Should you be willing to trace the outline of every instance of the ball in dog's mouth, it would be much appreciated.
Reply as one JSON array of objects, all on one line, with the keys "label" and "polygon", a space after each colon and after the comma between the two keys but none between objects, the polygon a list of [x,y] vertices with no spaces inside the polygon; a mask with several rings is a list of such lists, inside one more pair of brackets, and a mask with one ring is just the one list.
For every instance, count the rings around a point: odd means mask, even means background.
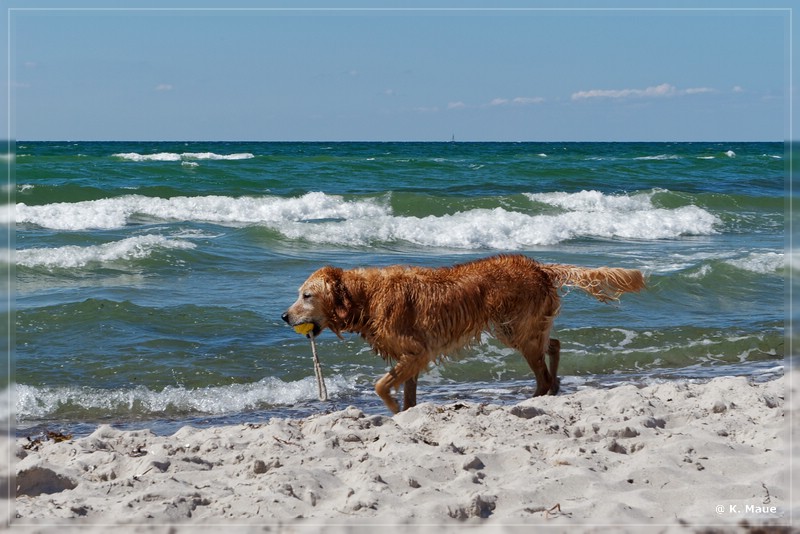
[{"label": "ball in dog's mouth", "polygon": [[312,323],[302,323],[293,326],[294,330],[299,334],[308,336],[315,328],[315,325]]},{"label": "ball in dog's mouth", "polygon": [[321,333],[322,329],[319,325],[314,322],[307,322],[305,323],[301,323],[294,325],[292,325],[294,330],[299,334],[304,335],[309,338],[315,338]]}]

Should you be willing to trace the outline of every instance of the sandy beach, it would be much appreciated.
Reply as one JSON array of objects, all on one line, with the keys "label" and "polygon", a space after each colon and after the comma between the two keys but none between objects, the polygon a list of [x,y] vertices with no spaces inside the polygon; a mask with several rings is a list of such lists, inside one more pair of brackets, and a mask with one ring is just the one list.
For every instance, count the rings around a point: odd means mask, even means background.
[{"label": "sandy beach", "polygon": [[16,499],[8,511],[14,531],[45,532],[123,526],[134,532],[190,532],[201,526],[223,525],[249,531],[300,532],[323,529],[344,533],[385,524],[401,531],[440,531],[449,527],[475,526],[504,533],[537,525],[565,531],[572,528],[636,531],[648,525],[662,532],[712,527],[734,530],[744,524],[786,526],[799,510],[790,493],[791,474],[797,484],[798,466],[788,460],[800,456],[797,437],[799,372],[794,371],[777,380],[755,384],[742,377],[718,378],[706,383],[667,382],[640,388],[629,385],[526,400],[512,406],[459,403],[440,405],[425,403],[393,417],[366,414],[354,407],[301,419],[277,419],[234,426],[197,429],[186,426],[171,436],[157,436],[148,431],[120,431],[104,425],[87,437],[59,441],[53,437],[34,444],[26,437],[1,442],[4,450],[11,448]]}]

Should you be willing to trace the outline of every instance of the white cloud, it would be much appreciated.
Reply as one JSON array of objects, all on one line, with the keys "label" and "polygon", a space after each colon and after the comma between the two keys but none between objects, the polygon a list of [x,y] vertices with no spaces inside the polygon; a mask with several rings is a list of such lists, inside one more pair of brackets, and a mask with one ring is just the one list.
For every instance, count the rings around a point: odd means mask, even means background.
[{"label": "white cloud", "polygon": [[515,97],[511,102],[515,104],[526,105],[544,103],[545,99],[541,97]]},{"label": "white cloud", "polygon": [[538,97],[516,97],[512,99],[502,98],[496,98],[489,102],[488,105],[493,107],[495,106],[514,105],[527,105],[538,104],[544,102],[544,98]]},{"label": "white cloud", "polygon": [[697,88],[690,88],[685,90],[685,94],[691,95],[695,94],[699,94],[710,93],[716,92],[713,88],[701,87]]},{"label": "white cloud", "polygon": [[466,107],[465,103],[461,101],[456,101],[458,102],[449,102],[447,106],[447,109],[461,109]]},{"label": "white cloud", "polygon": [[732,92],[737,93],[742,93],[744,92],[744,88],[738,85],[732,88]]},{"label": "white cloud", "polygon": [[644,89],[614,89],[610,90],[600,89],[596,89],[576,92],[571,95],[572,100],[582,100],[596,98],[618,99],[633,98],[655,98],[708,93],[715,92],[714,88],[703,87],[684,89],[679,89],[673,85],[666,83],[660,85],[648,87]]},{"label": "white cloud", "polygon": [[159,84],[153,89],[160,92],[169,91],[173,90],[173,86],[170,84],[161,83],[163,84]]}]

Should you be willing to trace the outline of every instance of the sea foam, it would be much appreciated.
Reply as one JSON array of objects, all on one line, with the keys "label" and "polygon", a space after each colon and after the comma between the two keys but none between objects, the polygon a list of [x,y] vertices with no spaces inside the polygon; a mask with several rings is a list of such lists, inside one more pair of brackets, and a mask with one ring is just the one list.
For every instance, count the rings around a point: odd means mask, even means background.
[{"label": "sea foam", "polygon": [[16,251],[16,262],[17,266],[55,268],[79,268],[91,263],[107,263],[116,261],[147,258],[159,249],[192,249],[196,246],[188,241],[177,239],[172,239],[159,235],[142,235],[104,244],[84,247],[76,246],[67,246],[52,248],[40,248],[24,249]]},{"label": "sea foam", "polygon": [[488,249],[517,250],[532,246],[551,245],[577,238],[666,239],[687,235],[708,235],[716,233],[715,226],[721,222],[717,217],[701,208],[692,205],[671,209],[656,208],[651,203],[652,193],[632,195],[608,195],[594,191],[584,191],[579,193],[561,193],[527,194],[531,201],[548,204],[568,210],[559,214],[530,214],[511,211],[500,207],[492,209],[477,209],[440,216],[414,217],[395,216],[389,213],[368,219],[347,220],[341,223],[325,222],[314,225],[313,231],[306,225],[288,224],[276,229],[291,239],[304,239],[313,242],[365,247],[380,242],[404,241],[419,246],[464,249]]},{"label": "sea foam", "polygon": [[27,223],[58,230],[114,229],[123,227],[136,217],[148,217],[162,221],[179,220],[238,225],[261,223],[277,223],[318,219],[344,219],[384,215],[387,209],[375,201],[345,201],[341,197],[313,192],[300,197],[287,198],[275,197],[242,197],[212,196],[157,198],[134,195],[72,203],[58,203],[36,206],[16,204],[16,218],[18,223]]},{"label": "sea foam", "polygon": [[111,156],[125,160],[137,162],[148,161],[167,161],[200,160],[237,160],[250,159],[256,157],[251,153],[238,153],[223,155],[211,152],[197,153],[181,153],[165,152],[150,154],[141,154],[134,152],[129,153],[118,153]]},{"label": "sea foam", "polygon": [[624,216],[605,213],[598,215],[584,212],[555,215],[530,215],[508,211],[502,208],[473,210],[450,215],[419,218],[385,216],[369,220],[355,220],[340,224],[324,223],[315,226],[314,230],[295,224],[277,229],[291,239],[305,239],[312,242],[359,246],[366,246],[380,242],[403,241],[420,246],[463,249],[489,249],[516,250],[531,246],[550,245],[582,237],[639,239],[663,239],[681,236],[713,233],[717,218],[697,207],[688,206],[674,210],[657,210],[631,213]]},{"label": "sea foam", "polygon": [[[75,411],[98,411],[123,414],[127,417],[133,412],[148,416],[165,414],[192,413],[220,415],[280,405],[292,405],[302,402],[315,400],[318,394],[316,378],[310,376],[296,381],[284,381],[275,377],[267,377],[253,383],[237,384],[191,389],[180,386],[169,386],[159,391],[142,386],[130,388],[109,390],[87,387],[40,387],[18,384],[16,388],[16,416],[18,420],[40,419],[51,417],[64,410]],[[334,397],[355,389],[354,381],[337,374],[325,378],[329,396]]]},{"label": "sea foam", "polygon": [[524,193],[530,200],[547,204],[574,211],[588,211],[592,212],[601,211],[648,210],[653,208],[652,200],[652,193],[643,193],[631,195],[609,195],[595,190],[585,191],[574,193],[559,192],[543,193]]},{"label": "sea foam", "polygon": [[759,274],[767,274],[774,273],[784,268],[787,264],[784,253],[768,252],[753,252],[742,258],[732,259],[726,261],[726,263],[743,270]]},{"label": "sea foam", "polygon": [[549,204],[565,211],[554,214],[535,214],[512,211],[501,207],[473,209],[450,214],[418,217],[395,215],[387,203],[379,199],[347,200],[338,196],[313,191],[300,197],[233,197],[219,196],[156,198],[132,195],[102,200],[32,206],[17,204],[17,221],[60,230],[112,229],[144,220],[209,222],[224,225],[263,225],[280,233],[288,239],[345,246],[373,246],[380,243],[404,242],[425,247],[516,250],[539,245],[549,245],[580,238],[668,239],[686,235],[711,235],[720,219],[703,209],[692,205],[672,209],[656,208],[650,201],[652,194],[626,195],[607,195],[596,192],[529,194],[532,202]]}]

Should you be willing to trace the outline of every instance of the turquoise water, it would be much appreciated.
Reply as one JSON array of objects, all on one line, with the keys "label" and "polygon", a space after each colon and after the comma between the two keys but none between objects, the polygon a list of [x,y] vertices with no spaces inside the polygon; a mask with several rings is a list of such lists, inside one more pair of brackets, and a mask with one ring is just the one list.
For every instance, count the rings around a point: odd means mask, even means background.
[{"label": "turquoise water", "polygon": [[[19,142],[16,155],[16,209],[0,212],[7,222],[16,221],[16,411],[19,428],[55,424],[81,433],[102,422],[169,432],[183,424],[253,421],[276,415],[293,416],[354,404],[374,414],[386,411],[371,387],[387,367],[355,334],[340,340],[327,331],[317,341],[331,402],[318,402],[309,344],[279,319],[304,279],[321,265],[446,265],[502,252],[520,252],[543,262],[630,267],[646,271],[650,289],[610,307],[576,292],[565,295],[555,334],[562,342],[563,393],[583,387],[668,379],[705,379],[725,373],[765,378],[781,373],[784,357],[785,279],[793,259],[785,254],[785,156],[783,143],[113,143]],[[517,402],[533,394],[533,376],[520,356],[487,337],[458,360],[435,368],[421,379],[419,401]]]}]

